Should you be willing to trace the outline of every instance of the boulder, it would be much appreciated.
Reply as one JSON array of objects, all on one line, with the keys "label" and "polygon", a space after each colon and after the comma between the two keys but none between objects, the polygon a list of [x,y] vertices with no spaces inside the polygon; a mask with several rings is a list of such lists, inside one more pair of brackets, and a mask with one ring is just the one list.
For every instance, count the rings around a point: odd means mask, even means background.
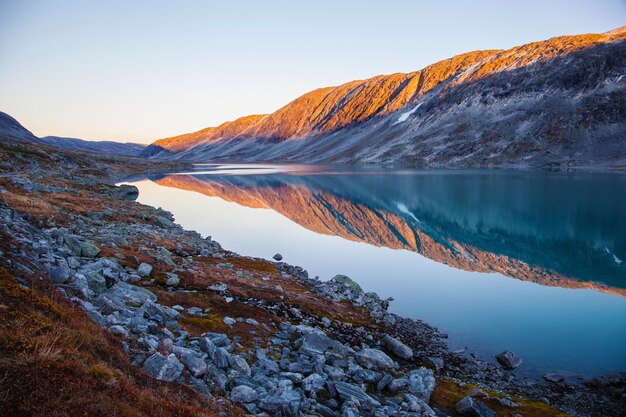
[{"label": "boulder", "polygon": [[283,257],[280,253],[276,253],[273,257],[273,259],[277,261],[281,261],[283,258]]},{"label": "boulder", "polygon": [[366,348],[357,353],[355,356],[356,361],[362,366],[369,369],[390,369],[395,367],[395,364],[393,360],[383,352],[377,349]]},{"label": "boulder", "polygon": [[317,330],[310,330],[304,335],[303,342],[300,348],[300,351],[311,356],[322,355],[328,352],[331,352],[337,356],[344,357],[348,352],[348,348],[337,341],[327,336],[324,332]]},{"label": "boulder", "polygon": [[52,281],[57,284],[61,284],[66,282],[70,277],[70,270],[68,266],[64,265],[60,266],[54,266],[50,268],[49,272],[49,276]]},{"label": "boulder", "polygon": [[417,396],[427,403],[429,402],[430,396],[434,390],[436,381],[432,370],[421,366],[420,368],[410,371],[408,377],[408,387],[406,388],[408,392]]},{"label": "boulder", "polygon": [[243,404],[246,403],[251,403],[257,401],[258,395],[256,391],[248,386],[244,385],[240,385],[233,388],[230,395],[230,399],[235,403]]},{"label": "boulder", "polygon": [[306,392],[315,392],[322,389],[324,386],[326,381],[321,375],[314,373],[307,377],[302,380],[302,389]]},{"label": "boulder", "polygon": [[400,341],[388,335],[383,338],[382,343],[386,351],[391,354],[397,357],[406,360],[410,360],[413,356],[413,350],[409,347]]},{"label": "boulder", "polygon": [[100,249],[96,246],[90,243],[86,242],[81,242],[79,243],[80,249],[80,255],[84,257],[93,258],[97,256],[100,252]]},{"label": "boulder", "polygon": [[231,355],[228,359],[230,367],[241,374],[248,376],[252,375],[251,374],[251,370],[246,360],[242,356],[236,355]]},{"label": "boulder", "polygon": [[174,381],[182,374],[183,368],[183,364],[178,360],[174,354],[171,354],[167,356],[162,355],[159,353],[155,353],[146,360],[143,366],[144,371],[153,377],[159,380],[170,381]]},{"label": "boulder", "polygon": [[505,351],[495,356],[497,360],[503,368],[510,370],[514,369],[518,367],[522,364],[522,359],[518,357],[515,353],[509,351]]},{"label": "boulder", "polygon": [[115,335],[124,338],[128,337],[128,331],[123,326],[119,325],[114,325],[109,328],[110,332]]},{"label": "boulder", "polygon": [[497,417],[496,413],[481,402],[475,399],[470,396],[466,396],[456,404],[455,409],[460,417]]},{"label": "boulder", "polygon": [[374,407],[379,407],[380,403],[368,395],[360,386],[341,381],[335,381],[333,384],[335,389],[340,397],[345,400],[350,400],[348,399],[354,398],[363,403],[369,404]]},{"label": "boulder", "polygon": [[88,272],[86,277],[89,288],[96,293],[104,292],[107,288],[107,283],[105,278],[102,274],[97,271]]},{"label": "boulder", "polygon": [[206,364],[203,359],[199,357],[197,353],[190,349],[176,346],[177,347],[173,347],[173,351],[183,364],[188,368],[190,373],[194,376],[199,377],[205,374],[207,369]]}]

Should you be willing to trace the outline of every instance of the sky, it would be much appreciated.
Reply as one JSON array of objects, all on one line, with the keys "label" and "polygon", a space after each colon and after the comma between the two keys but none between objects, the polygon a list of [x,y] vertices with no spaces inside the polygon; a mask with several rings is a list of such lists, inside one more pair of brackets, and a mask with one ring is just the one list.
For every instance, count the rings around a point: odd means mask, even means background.
[{"label": "sky", "polygon": [[55,135],[94,140],[111,140],[149,143],[157,139],[197,130],[250,114],[271,113],[305,92],[318,88],[383,74],[414,71],[457,54],[480,49],[502,49],[563,34],[601,33],[626,24],[626,0],[422,1],[325,1],[212,1],[118,0],[96,1],[72,0],[0,0],[0,110],[13,116],[37,136]]}]

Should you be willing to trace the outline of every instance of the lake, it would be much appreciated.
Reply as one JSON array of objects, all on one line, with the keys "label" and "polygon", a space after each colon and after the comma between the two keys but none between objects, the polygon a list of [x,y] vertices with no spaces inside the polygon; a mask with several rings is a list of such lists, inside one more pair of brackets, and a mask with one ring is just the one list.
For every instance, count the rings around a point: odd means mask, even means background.
[{"label": "lake", "polygon": [[487,170],[420,170],[365,167],[287,165],[204,165],[191,172],[155,176],[131,181],[140,189],[139,202],[171,211],[180,225],[216,239],[224,248],[246,255],[270,259],[276,253],[282,253],[285,262],[303,267],[324,281],[339,273],[352,277],[366,290],[394,299],[389,310],[404,316],[424,320],[449,335],[447,341],[452,349],[465,349],[494,362],[494,355],[504,350],[515,351],[525,362],[516,372],[533,378],[547,371],[585,377],[626,370],[626,176],[622,173],[600,173]]}]

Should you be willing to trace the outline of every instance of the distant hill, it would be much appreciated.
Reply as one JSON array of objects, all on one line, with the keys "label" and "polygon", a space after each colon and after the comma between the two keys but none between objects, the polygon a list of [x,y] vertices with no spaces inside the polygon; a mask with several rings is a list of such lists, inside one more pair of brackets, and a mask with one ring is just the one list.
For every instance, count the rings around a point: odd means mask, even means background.
[{"label": "distant hill", "polygon": [[38,138],[22,125],[15,119],[6,113],[0,112],[0,137],[9,140],[14,140],[58,147],[66,149],[96,152],[113,155],[138,156],[144,149],[146,145],[131,143],[124,143],[109,141],[90,141],[79,139],[50,136]]},{"label": "distant hill", "polygon": [[298,98],[272,114],[248,116],[196,132],[156,141],[143,152],[143,156],[208,161],[382,163],[427,166],[610,166],[626,164],[626,26],[607,33],[558,37],[505,50],[474,51],[439,62],[412,73],[387,75],[314,90]]},{"label": "distant hill", "polygon": [[68,149],[90,151],[110,154],[130,156],[137,156],[145,149],[146,145],[133,143],[126,143],[111,141],[90,141],[73,138],[50,136],[40,138],[47,144]]}]

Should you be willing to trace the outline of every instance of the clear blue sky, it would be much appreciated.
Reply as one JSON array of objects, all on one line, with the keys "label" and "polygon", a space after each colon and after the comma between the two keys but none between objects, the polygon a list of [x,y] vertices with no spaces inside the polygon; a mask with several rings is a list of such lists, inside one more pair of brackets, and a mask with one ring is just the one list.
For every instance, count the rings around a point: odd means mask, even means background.
[{"label": "clear blue sky", "polygon": [[626,0],[424,1],[248,1],[74,0],[0,0],[0,110],[11,114],[37,135],[58,135],[84,138],[145,142],[214,125],[247,114],[271,112],[311,89],[384,73],[414,71],[439,60],[470,50],[505,48],[558,35],[601,32],[626,24]]}]

